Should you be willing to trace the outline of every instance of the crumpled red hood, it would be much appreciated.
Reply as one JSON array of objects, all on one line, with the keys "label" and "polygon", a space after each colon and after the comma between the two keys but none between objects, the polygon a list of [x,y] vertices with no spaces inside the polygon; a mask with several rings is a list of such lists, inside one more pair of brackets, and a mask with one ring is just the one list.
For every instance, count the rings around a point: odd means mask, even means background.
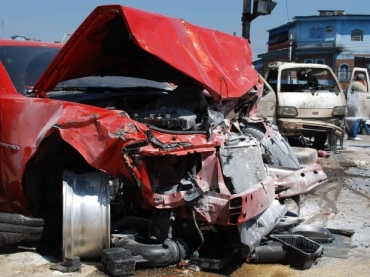
[{"label": "crumpled red hood", "polygon": [[188,86],[200,86],[205,89],[217,100],[239,97],[251,89],[258,82],[258,76],[252,65],[252,57],[249,42],[245,39],[230,35],[214,30],[193,25],[183,20],[118,5],[97,6],[74,33],[35,86],[34,90],[40,93],[53,89],[61,81],[81,77],[95,75],[129,76],[149,79],[157,81],[165,81]]}]

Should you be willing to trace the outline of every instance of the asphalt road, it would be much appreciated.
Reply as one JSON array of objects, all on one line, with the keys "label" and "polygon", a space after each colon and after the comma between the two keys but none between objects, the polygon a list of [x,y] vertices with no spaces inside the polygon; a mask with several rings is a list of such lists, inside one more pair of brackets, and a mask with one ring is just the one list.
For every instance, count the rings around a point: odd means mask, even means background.
[{"label": "asphalt road", "polygon": [[[352,237],[340,236],[336,237],[339,245],[324,250],[324,256],[317,259],[311,268],[306,270],[298,270],[282,264],[266,264],[234,263],[227,268],[220,272],[199,272],[189,269],[179,269],[172,267],[163,269],[137,270],[134,276],[200,276],[204,277],[213,276],[230,276],[234,277],[245,276],[251,277],[260,276],[288,277],[293,276],[319,276],[324,277],[328,276],[345,277],[370,276],[370,136],[360,135],[361,141],[344,140],[345,148],[337,153],[328,153],[329,157],[320,157],[317,161],[323,168],[329,178],[329,183],[324,187],[311,194],[302,196],[300,215],[305,221],[304,223],[324,227],[343,230],[351,230],[355,232]],[[75,277],[82,276],[94,277],[99,276],[106,276],[102,270],[100,263],[89,263],[83,262],[81,270],[73,273],[62,273],[50,269],[50,264],[59,261],[54,258],[40,255],[31,250],[26,250],[2,247],[0,251],[0,276],[50,276],[54,275]]]}]

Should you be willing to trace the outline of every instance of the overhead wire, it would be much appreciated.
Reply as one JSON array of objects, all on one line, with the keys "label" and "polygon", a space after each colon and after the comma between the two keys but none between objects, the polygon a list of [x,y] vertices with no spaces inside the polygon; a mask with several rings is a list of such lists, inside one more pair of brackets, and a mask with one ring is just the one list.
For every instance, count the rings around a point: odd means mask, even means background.
[{"label": "overhead wire", "polygon": [[289,14],[288,5],[287,1],[289,0],[284,1],[286,2],[286,8],[287,18],[287,22],[289,22]]}]

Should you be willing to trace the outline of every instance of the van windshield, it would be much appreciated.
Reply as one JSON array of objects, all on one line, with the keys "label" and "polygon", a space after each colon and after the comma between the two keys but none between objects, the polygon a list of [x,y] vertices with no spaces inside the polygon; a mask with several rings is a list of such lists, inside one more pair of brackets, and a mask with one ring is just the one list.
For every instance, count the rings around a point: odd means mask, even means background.
[{"label": "van windshield", "polygon": [[[292,69],[288,69],[282,70],[281,75],[281,83],[280,92],[321,92],[319,91],[328,92],[340,92],[339,85],[330,71],[324,68],[294,68]],[[274,83],[274,80],[269,80],[269,83]],[[275,80],[276,85],[278,80]]]}]

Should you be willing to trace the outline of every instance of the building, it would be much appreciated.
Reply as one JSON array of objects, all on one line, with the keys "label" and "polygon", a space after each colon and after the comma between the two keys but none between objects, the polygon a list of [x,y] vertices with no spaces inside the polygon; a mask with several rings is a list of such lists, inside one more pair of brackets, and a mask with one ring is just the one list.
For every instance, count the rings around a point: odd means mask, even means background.
[{"label": "building", "polygon": [[291,61],[309,63],[321,63],[329,65],[337,75],[343,87],[347,87],[353,67],[366,67],[369,71],[370,67],[370,15],[362,14],[348,14],[342,10],[319,10],[319,15],[307,16],[297,16],[293,18],[293,21],[275,28],[268,30],[269,34],[268,45],[268,52],[263,54],[258,55],[259,60],[255,62],[255,68],[263,74],[263,71],[271,61]]}]

